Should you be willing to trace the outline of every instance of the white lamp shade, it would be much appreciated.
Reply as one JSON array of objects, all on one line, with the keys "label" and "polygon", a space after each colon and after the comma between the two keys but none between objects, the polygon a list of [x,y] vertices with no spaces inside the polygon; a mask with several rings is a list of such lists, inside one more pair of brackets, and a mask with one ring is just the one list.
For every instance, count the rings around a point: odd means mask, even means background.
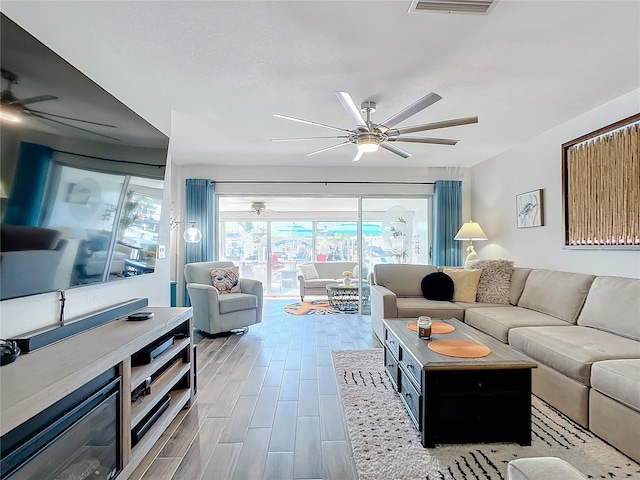
[{"label": "white lamp shade", "polygon": [[487,240],[487,237],[478,223],[471,221],[464,223],[457,233],[454,239],[464,241],[464,240],[477,241]]},{"label": "white lamp shade", "polygon": [[186,229],[183,235],[184,241],[187,243],[198,243],[201,241],[202,237],[201,231],[194,225],[192,225]]}]

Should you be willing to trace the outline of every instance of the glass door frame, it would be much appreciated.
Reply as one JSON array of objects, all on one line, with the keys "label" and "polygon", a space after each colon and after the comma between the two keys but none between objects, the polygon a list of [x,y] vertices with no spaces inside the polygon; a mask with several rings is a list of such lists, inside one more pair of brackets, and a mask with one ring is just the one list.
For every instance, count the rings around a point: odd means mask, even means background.
[{"label": "glass door frame", "polygon": [[[426,217],[424,220],[426,227],[425,243],[429,250],[427,254],[427,263],[431,258],[431,252],[433,229],[433,193],[415,194],[360,194],[356,195],[340,194],[324,195],[276,194],[249,194],[244,193],[232,193],[216,194],[215,203],[216,232],[215,241],[215,253],[214,258],[219,259],[221,253],[222,235],[221,225],[227,222],[235,222],[250,221],[265,222],[267,226],[267,274],[265,289],[265,296],[273,296],[271,280],[272,269],[270,256],[273,252],[272,237],[272,224],[283,220],[265,218],[265,219],[254,217],[253,221],[250,214],[237,220],[230,219],[220,220],[220,199],[224,197],[247,198],[259,197],[268,203],[269,198],[294,198],[298,197],[318,199],[327,198],[342,198],[355,199],[357,203],[354,213],[354,220],[334,219],[333,220],[300,218],[291,217],[285,221],[311,222],[313,230],[311,244],[311,261],[315,260],[317,253],[317,226],[318,222],[339,222],[348,223],[355,222],[357,226],[357,246],[358,268],[362,272],[365,256],[363,252],[364,242],[362,233],[363,215],[363,202],[373,199],[380,200],[422,200],[426,201],[425,212]],[[359,298],[362,298],[362,286],[360,283],[359,292]],[[358,313],[362,313],[362,305],[360,304]],[[414,248],[413,243],[410,248]]]}]

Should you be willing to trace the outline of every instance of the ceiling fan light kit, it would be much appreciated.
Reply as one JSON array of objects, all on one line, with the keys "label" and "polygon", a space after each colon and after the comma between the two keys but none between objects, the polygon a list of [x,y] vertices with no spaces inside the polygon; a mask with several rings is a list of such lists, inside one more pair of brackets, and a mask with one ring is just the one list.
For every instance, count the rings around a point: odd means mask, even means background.
[{"label": "ceiling fan light kit", "polygon": [[263,213],[266,208],[266,204],[263,202],[253,202],[251,205],[252,211],[253,209],[258,216],[259,216]]},{"label": "ceiling fan light kit", "polygon": [[6,121],[13,123],[20,123],[21,119],[16,109],[8,105],[2,105],[0,108],[0,119]]},{"label": "ceiling fan light kit", "polygon": [[378,151],[380,140],[376,134],[372,133],[362,133],[357,136],[356,141],[358,150],[367,153]]},{"label": "ceiling fan light kit", "polygon": [[[454,146],[459,140],[448,139],[404,136],[410,133],[469,124],[478,122],[478,116],[460,118],[401,128],[392,128],[396,125],[442,99],[441,95],[431,92],[379,124],[374,124],[371,120],[371,114],[376,111],[376,103],[371,101],[363,102],[359,110],[349,93],[337,91],[336,95],[348,114],[356,125],[354,129],[348,129],[274,113],[275,117],[306,124],[331,129],[342,133],[342,135],[330,137],[299,137],[272,139],[270,141],[284,141],[330,139],[341,139],[343,142],[311,152],[307,156],[318,154],[342,146],[352,144],[357,145],[357,152],[352,161],[357,163],[365,153],[375,152],[381,147],[405,159],[412,155],[389,142],[403,142]],[[361,114],[366,113],[366,120]]]}]

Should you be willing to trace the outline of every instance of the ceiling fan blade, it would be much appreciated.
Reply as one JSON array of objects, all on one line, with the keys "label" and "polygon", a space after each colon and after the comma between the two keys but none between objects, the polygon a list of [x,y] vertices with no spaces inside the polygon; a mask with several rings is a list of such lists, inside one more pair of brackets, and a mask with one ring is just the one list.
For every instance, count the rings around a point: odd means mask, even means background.
[{"label": "ceiling fan blade", "polygon": [[469,124],[478,123],[478,116],[467,117],[442,121],[419,125],[390,130],[387,133],[387,135],[393,136],[424,131]]},{"label": "ceiling fan blade", "polygon": [[363,151],[359,150],[357,150],[356,154],[352,160],[352,162],[357,162],[363,157],[364,153]]},{"label": "ceiling fan blade", "polygon": [[379,124],[378,128],[384,133],[392,127],[431,105],[442,99],[442,97],[435,93],[431,92],[399,112]]},{"label": "ceiling fan blade", "polygon": [[29,104],[34,103],[45,101],[58,99],[60,97],[49,95],[40,95],[42,96],[37,96],[23,99],[19,99],[9,102],[10,105],[16,105],[20,106]]},{"label": "ceiling fan blade", "polygon": [[101,134],[90,130],[79,127],[57,120],[43,116],[37,113],[31,113],[31,115],[40,119],[60,124],[64,125],[68,127],[86,132],[95,135],[114,140],[120,142],[121,140],[117,138],[106,135]]},{"label": "ceiling fan blade", "polygon": [[338,144],[325,148],[307,154],[307,156],[310,156],[327,151],[344,145],[350,144],[352,142],[346,141],[345,142]]},{"label": "ceiling fan blade", "polygon": [[284,138],[280,138],[270,139],[270,141],[275,142],[283,142],[290,141],[305,140],[328,139],[346,139],[350,137],[348,135],[344,135],[342,136],[331,136],[309,137],[298,137]]},{"label": "ceiling fan blade", "polygon": [[400,148],[390,144],[386,142],[380,144],[380,148],[381,147],[404,158],[408,158],[412,156],[413,155]]},{"label": "ceiling fan blade", "polygon": [[274,117],[290,120],[311,125],[319,126],[323,127],[342,132],[352,133],[352,131],[345,129],[324,124],[301,119],[295,117],[287,116],[279,114],[273,114]]},{"label": "ceiling fan blade", "polygon": [[80,119],[49,113],[31,109],[29,107],[28,112],[32,112],[36,113],[50,117],[54,117],[59,118],[76,121],[91,124],[101,126],[112,128],[118,128],[112,125]]},{"label": "ceiling fan blade", "polygon": [[350,94],[346,92],[335,92],[343,106],[347,111],[350,116],[355,122],[357,126],[367,127],[366,122],[362,116],[360,111],[354,102]]},{"label": "ceiling fan blade", "polygon": [[420,137],[399,137],[397,138],[389,138],[388,141],[399,142],[405,142],[418,143],[431,144],[452,145],[456,145],[459,140],[447,139],[434,138]]}]

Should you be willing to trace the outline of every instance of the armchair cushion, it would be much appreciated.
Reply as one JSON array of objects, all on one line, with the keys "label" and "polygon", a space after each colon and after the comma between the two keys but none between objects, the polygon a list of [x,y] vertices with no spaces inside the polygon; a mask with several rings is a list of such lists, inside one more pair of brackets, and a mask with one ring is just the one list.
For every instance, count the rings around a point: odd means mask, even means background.
[{"label": "armchair cushion", "polygon": [[257,298],[255,295],[239,293],[230,293],[218,298],[219,306],[219,312],[223,314],[245,310],[257,309],[258,304]]},{"label": "armchair cushion", "polygon": [[241,288],[239,282],[239,267],[235,266],[234,267],[220,268],[210,268],[211,284],[222,294],[241,293]]}]

